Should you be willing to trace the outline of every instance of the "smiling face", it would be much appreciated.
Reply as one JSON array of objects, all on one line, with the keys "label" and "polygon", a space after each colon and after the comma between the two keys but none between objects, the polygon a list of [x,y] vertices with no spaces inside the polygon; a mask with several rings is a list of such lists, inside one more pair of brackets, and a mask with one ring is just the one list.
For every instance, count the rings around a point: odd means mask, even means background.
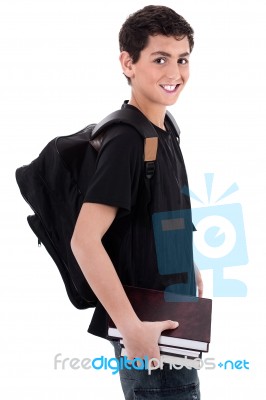
[{"label": "smiling face", "polygon": [[190,49],[187,37],[178,40],[174,37],[169,37],[161,35],[149,36],[148,45],[141,51],[139,60],[134,64],[128,52],[122,52],[120,58],[123,70],[126,76],[130,78],[132,89],[132,99],[131,104],[135,102],[141,108],[157,110],[165,110],[166,107],[175,103],[189,78],[189,63]]}]

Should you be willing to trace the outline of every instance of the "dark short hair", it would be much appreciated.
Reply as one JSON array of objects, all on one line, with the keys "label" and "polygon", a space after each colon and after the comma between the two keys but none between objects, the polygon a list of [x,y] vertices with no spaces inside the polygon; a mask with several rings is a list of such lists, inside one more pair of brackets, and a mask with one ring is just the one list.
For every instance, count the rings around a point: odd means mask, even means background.
[{"label": "dark short hair", "polygon": [[148,42],[149,36],[163,35],[168,37],[173,36],[181,40],[186,36],[188,39],[191,52],[194,45],[194,37],[193,39],[194,32],[192,28],[185,19],[170,8],[163,6],[159,6],[149,5],[129,16],[123,24],[119,33],[119,39],[120,51],[127,51],[131,56],[133,63],[137,62],[140,56],[140,52],[147,46]]}]

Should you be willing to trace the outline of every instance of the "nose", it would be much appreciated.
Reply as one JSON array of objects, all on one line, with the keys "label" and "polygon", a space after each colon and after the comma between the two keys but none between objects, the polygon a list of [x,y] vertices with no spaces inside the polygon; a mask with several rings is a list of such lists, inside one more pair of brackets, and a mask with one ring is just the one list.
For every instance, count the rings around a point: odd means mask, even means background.
[{"label": "nose", "polygon": [[166,74],[167,78],[173,80],[178,80],[181,76],[180,71],[179,64],[175,62],[171,63],[170,63],[167,69]]}]

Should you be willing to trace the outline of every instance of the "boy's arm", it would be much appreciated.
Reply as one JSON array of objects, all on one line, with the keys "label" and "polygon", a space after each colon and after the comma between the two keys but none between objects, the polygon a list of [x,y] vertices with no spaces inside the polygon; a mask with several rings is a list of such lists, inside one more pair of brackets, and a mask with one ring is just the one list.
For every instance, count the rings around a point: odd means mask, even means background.
[{"label": "boy's arm", "polygon": [[141,322],[136,315],[126,295],[120,280],[110,259],[102,244],[102,238],[114,220],[117,212],[117,208],[100,204],[84,203],[81,209],[76,225],[71,242],[71,248],[84,275],[92,289],[116,325],[123,337],[128,356],[131,359],[145,356],[159,358],[158,340],[162,331],[166,329],[176,328],[178,324],[172,321],[152,322]]},{"label": "boy's arm", "polygon": [[201,273],[195,262],[194,261],[194,266],[196,281],[198,292],[198,297],[203,297],[203,282],[202,278]]}]

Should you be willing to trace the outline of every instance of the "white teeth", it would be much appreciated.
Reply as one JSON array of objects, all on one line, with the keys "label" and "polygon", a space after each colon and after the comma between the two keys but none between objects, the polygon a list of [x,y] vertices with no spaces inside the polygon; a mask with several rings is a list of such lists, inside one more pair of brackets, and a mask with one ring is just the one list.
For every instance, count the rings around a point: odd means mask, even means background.
[{"label": "white teeth", "polygon": [[168,91],[172,91],[175,90],[176,86],[177,85],[163,85],[163,88]]}]

